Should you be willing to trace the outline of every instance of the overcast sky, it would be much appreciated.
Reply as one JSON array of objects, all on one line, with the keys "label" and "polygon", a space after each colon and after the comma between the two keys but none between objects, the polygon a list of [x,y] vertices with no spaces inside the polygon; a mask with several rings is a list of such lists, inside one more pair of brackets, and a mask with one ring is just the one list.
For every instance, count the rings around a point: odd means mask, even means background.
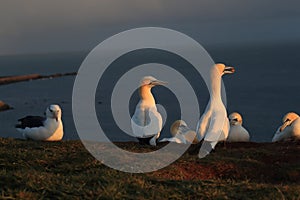
[{"label": "overcast sky", "polygon": [[108,37],[126,29],[147,26],[159,26],[176,29],[193,37],[201,43],[208,45],[239,44],[253,42],[269,41],[273,42],[300,41],[300,1],[296,0],[285,1],[281,0],[189,0],[66,0],[1,0],[0,13],[0,54],[32,53],[45,52],[89,50]]}]

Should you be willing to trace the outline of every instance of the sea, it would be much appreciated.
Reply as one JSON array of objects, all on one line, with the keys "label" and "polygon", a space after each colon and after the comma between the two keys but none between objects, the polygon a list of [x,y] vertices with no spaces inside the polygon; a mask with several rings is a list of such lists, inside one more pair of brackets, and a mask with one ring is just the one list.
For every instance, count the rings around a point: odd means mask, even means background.
[{"label": "sea", "polygon": [[[205,48],[214,61],[235,67],[236,73],[229,75],[224,75],[223,80],[226,93],[226,106],[228,114],[232,112],[239,112],[243,117],[243,125],[250,132],[252,142],[270,142],[275,132],[280,125],[283,116],[290,111],[300,113],[300,66],[299,62],[300,50],[300,43],[283,43],[263,45],[259,44],[209,47]],[[14,128],[17,120],[27,115],[42,115],[49,104],[59,104],[63,110],[64,140],[78,140],[79,136],[75,126],[72,111],[72,95],[74,83],[76,76],[67,76],[57,78],[27,81],[4,85],[0,85],[0,99],[14,108],[0,113],[0,137],[23,138]],[[131,52],[116,59],[107,69],[100,79],[95,96],[95,108],[99,123],[107,136],[112,141],[135,141],[135,138],[125,133],[114,119],[112,111],[111,100],[115,84],[122,75],[134,67],[149,63],[160,63],[179,70],[190,83],[197,96],[198,105],[188,105],[190,109],[199,108],[199,116],[193,117],[198,119],[205,109],[209,99],[209,93],[204,81],[186,60],[169,52],[151,49],[144,49]],[[59,73],[77,72],[89,52],[72,52],[41,54],[19,55],[8,55],[0,56],[0,76],[7,76],[33,74],[49,75]],[[165,108],[161,110],[165,123],[160,137],[170,137],[169,128],[174,121],[181,118],[179,102],[173,92],[165,87],[159,86],[152,89],[158,104]],[[138,92],[134,91],[128,100],[124,99],[125,106],[128,110],[122,110],[119,112],[128,112],[131,116],[139,99]],[[196,124],[189,124],[190,128],[195,129]],[[129,124],[131,119],[125,119]]]}]

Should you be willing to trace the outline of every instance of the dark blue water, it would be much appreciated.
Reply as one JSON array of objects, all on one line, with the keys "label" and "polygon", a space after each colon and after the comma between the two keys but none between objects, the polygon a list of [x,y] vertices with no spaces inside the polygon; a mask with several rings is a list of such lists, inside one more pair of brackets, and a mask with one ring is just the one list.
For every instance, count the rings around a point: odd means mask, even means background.
[{"label": "dark blue water", "polygon": [[[226,88],[228,112],[238,111],[243,115],[244,125],[250,132],[252,141],[270,141],[275,131],[280,124],[282,116],[289,111],[294,111],[300,113],[300,96],[298,92],[300,88],[300,70],[298,58],[300,54],[300,44],[286,44],[284,45],[253,46],[214,48],[208,48],[207,50],[216,62],[224,62],[236,68],[236,73],[232,75],[227,75],[223,78]],[[64,139],[79,139],[73,122],[71,105],[72,101],[72,88],[75,77],[64,77],[55,79],[24,82],[0,86],[0,99],[13,106],[13,110],[0,113],[0,137],[20,137],[13,127],[18,118],[28,114],[41,115],[48,104],[55,103],[60,104],[63,110],[63,118],[65,129]],[[34,73],[51,74],[77,71],[87,52],[82,53],[70,53],[37,55],[5,56],[0,57],[0,76],[16,75]],[[131,54],[115,62],[115,68],[106,74],[107,78],[116,77],[120,72],[121,66],[132,66],[157,59],[163,63],[173,67],[180,66],[184,68],[186,78],[194,82],[196,92],[199,99],[201,111],[205,108],[209,96],[206,88],[202,80],[198,78],[183,60],[177,59],[166,53],[148,52],[141,51]],[[108,116],[100,119],[104,129],[109,130],[109,137],[113,140],[118,141],[133,140],[130,136],[121,133],[110,117],[110,104],[111,86],[97,89],[95,102],[98,116]],[[170,101],[172,94],[164,88],[160,87],[153,90],[158,102],[167,107],[168,117],[166,125],[161,136],[169,136],[168,127],[177,116],[171,112],[177,113],[175,101]],[[136,92],[131,98],[129,107],[131,114],[138,99]]]}]

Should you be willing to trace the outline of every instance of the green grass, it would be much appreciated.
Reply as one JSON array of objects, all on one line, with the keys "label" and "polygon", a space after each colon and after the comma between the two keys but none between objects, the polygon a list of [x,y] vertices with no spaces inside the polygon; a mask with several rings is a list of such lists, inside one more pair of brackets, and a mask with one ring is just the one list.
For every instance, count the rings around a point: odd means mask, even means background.
[{"label": "green grass", "polygon": [[[0,199],[269,199],[300,199],[300,146],[299,142],[264,144],[249,143],[245,144],[227,144],[226,147],[219,145],[214,152],[204,159],[198,159],[197,152],[199,146],[194,145],[177,161],[171,165],[156,172],[141,174],[131,174],[118,171],[108,168],[92,157],[85,149],[80,141],[44,142],[40,142],[11,139],[0,139]],[[136,143],[120,143],[119,146],[128,150],[137,151],[147,151],[159,148],[141,146]]]}]

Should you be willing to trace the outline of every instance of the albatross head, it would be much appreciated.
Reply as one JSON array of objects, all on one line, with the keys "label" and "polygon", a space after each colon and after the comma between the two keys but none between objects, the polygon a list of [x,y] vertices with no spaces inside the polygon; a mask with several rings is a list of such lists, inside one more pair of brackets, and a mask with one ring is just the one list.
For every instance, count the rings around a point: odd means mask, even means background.
[{"label": "albatross head", "polygon": [[299,114],[298,116],[297,114],[293,112],[290,112],[288,113],[284,116],[282,120],[283,124],[280,128],[280,132],[284,130],[287,126],[291,125],[293,122],[294,121],[298,118],[299,118]]},{"label": "albatross head", "polygon": [[56,119],[57,122],[59,118],[60,120],[61,118],[61,114],[62,116],[61,109],[58,105],[51,105],[47,107],[46,112],[45,110],[46,116],[47,118],[51,118]]},{"label": "albatross head", "polygon": [[242,125],[242,117],[239,113],[235,112],[234,112],[230,114],[229,117],[230,125]]},{"label": "albatross head", "polygon": [[221,75],[221,76],[225,74],[231,74],[235,72],[235,68],[233,67],[223,65],[225,64],[219,63],[217,64],[215,64],[215,66],[218,70]]},{"label": "albatross head", "polygon": [[151,76],[147,76],[143,77],[140,83],[140,87],[146,87],[151,88],[158,85],[166,85],[167,83],[168,82],[161,81]]}]

